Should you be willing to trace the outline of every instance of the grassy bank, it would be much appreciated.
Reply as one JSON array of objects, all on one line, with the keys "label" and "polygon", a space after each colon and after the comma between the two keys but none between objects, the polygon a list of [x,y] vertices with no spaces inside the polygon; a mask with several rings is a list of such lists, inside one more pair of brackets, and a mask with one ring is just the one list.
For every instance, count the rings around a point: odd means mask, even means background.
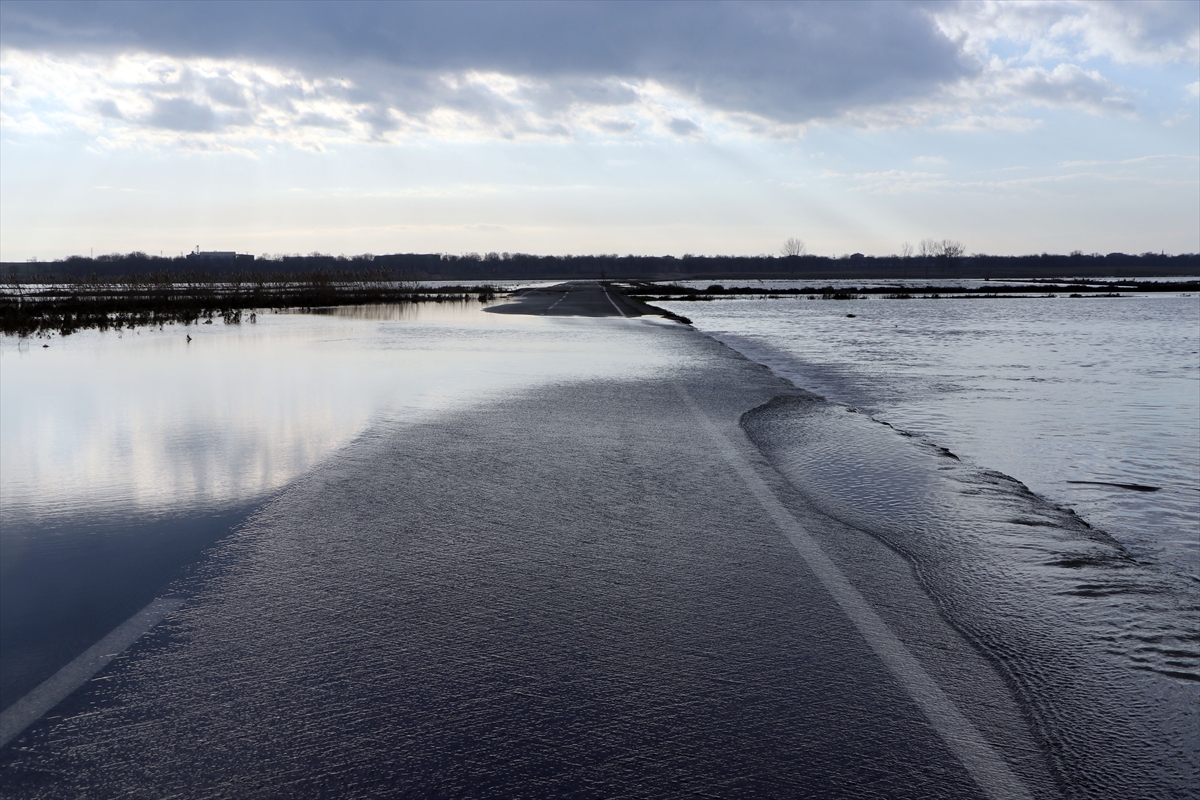
[{"label": "grassy bank", "polygon": [[85,280],[55,284],[26,284],[10,280],[0,293],[0,334],[20,336],[68,335],[81,329],[118,329],[171,324],[193,324],[220,320],[229,325],[253,320],[256,310],[311,309],[350,305],[437,302],[468,299],[491,300],[498,291],[492,286],[454,286],[429,289],[412,282],[397,280],[387,272],[317,272],[301,274],[258,274],[231,276],[156,274]]}]

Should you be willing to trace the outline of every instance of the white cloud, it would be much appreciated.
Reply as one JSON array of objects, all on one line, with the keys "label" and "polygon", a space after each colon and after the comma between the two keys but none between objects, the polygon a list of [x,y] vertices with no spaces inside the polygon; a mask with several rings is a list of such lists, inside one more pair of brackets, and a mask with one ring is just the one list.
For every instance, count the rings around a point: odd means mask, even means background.
[{"label": "white cloud", "polygon": [[[633,102],[621,85],[659,84],[696,105],[727,114],[745,113],[782,123],[800,123],[855,107],[922,95],[931,88],[972,71],[975,65],[939,31],[920,5],[905,3],[359,3],[317,2],[220,4],[181,1],[157,4],[48,4],[9,0],[0,37],[4,48],[69,57],[147,51],[178,61],[209,59],[269,65],[311,76],[338,74],[353,80],[358,97],[390,98],[392,107],[426,103],[472,107],[472,83],[483,99],[535,100],[541,108]],[[224,86],[223,103],[237,97],[238,87]]]},{"label": "white cloud", "polygon": [[967,50],[985,59],[997,42],[1005,42],[1025,48],[1019,59],[1027,62],[1066,61],[1080,62],[1104,57],[1116,62],[1145,65],[1200,61],[1200,22],[1195,3],[1152,0],[1133,2],[1084,2],[1077,0],[1007,2],[963,0],[956,4],[939,8],[931,14],[941,29],[950,37],[963,39]]},{"label": "white cloud", "polygon": [[[408,141],[709,139],[740,137],[795,139],[813,125],[1027,132],[1039,127],[1038,108],[1069,109],[1095,115],[1134,115],[1133,96],[1092,66],[1074,62],[1097,55],[1138,63],[1186,58],[1196,49],[1196,27],[1171,5],[1127,6],[1079,2],[989,3],[895,9],[897,4],[845,11],[807,5],[688,6],[701,16],[695,31],[678,33],[674,11],[637,10],[593,18],[573,6],[568,16],[581,14],[610,33],[645,28],[617,54],[596,46],[600,32],[557,31],[574,39],[536,57],[483,36],[483,28],[507,19],[484,6],[459,39],[438,10],[421,19],[443,50],[404,36],[399,15],[418,13],[407,6],[355,6],[353,13],[323,3],[288,6],[297,21],[258,39],[196,5],[191,12],[213,36],[183,35],[169,8],[144,19],[115,6],[94,12],[116,15],[106,23],[60,19],[38,6],[6,6],[7,44],[0,55],[4,126],[16,134],[78,128],[103,147],[164,146],[247,152],[275,141],[314,151],[342,143],[397,143]],[[340,14],[368,14],[364,25],[329,34],[324,28]],[[130,51],[124,40],[144,40],[161,33],[160,52]],[[267,10],[240,9],[246,30],[262,29]],[[554,16],[540,7],[519,7],[532,23],[550,26]],[[1002,41],[1022,46],[1020,56],[1002,58],[992,52]],[[214,55],[220,43],[260,55]],[[338,57],[321,58],[320,42]],[[695,55],[703,44],[712,58]],[[1200,97],[1199,81],[1187,89]]]},{"label": "white cloud", "polygon": [[7,131],[43,133],[70,128],[82,129],[115,146],[178,144],[206,149],[225,149],[257,139],[279,141],[314,150],[341,142],[392,142],[430,136],[441,140],[555,138],[589,135],[604,138],[662,129],[684,137],[697,134],[701,126],[691,118],[700,112],[652,84],[637,86],[611,80],[590,82],[591,103],[572,102],[571,87],[549,87],[544,82],[494,73],[468,72],[438,76],[436,87],[420,82],[386,94],[364,91],[351,80],[334,76],[317,78],[243,60],[177,59],[147,54],[60,57],[8,49],[0,59],[4,83],[3,112]]},{"label": "white cloud", "polygon": [[1070,107],[1095,114],[1114,113],[1129,114],[1134,110],[1133,104],[1119,86],[1107,80],[1097,71],[1086,71],[1074,64],[1058,64],[1053,69],[1037,66],[1011,69],[996,59],[986,74],[992,79],[983,84],[985,95],[1000,98],[1010,97],[1014,100],[1052,107]]},{"label": "white cloud", "polygon": [[1014,132],[1030,131],[1040,126],[1041,121],[1029,115],[1038,108],[1069,109],[1096,115],[1133,115],[1134,104],[1120,87],[1104,78],[1099,72],[1085,70],[1073,64],[1060,64],[1051,69],[1041,66],[1014,66],[994,56],[978,74],[945,86],[919,101],[884,105],[848,112],[835,121],[867,128],[934,127],[952,130],[1000,130]]},{"label": "white cloud", "polygon": [[970,114],[952,119],[944,123],[941,128],[945,130],[969,132],[998,131],[1013,133],[1025,133],[1036,130],[1042,126],[1042,121],[1038,119],[1012,115],[994,113],[981,115]]}]

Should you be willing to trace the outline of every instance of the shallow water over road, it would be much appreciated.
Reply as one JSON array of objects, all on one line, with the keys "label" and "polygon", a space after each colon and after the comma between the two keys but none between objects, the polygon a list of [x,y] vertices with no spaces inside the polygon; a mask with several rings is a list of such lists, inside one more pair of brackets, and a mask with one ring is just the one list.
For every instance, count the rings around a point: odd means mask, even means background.
[{"label": "shallow water over road", "polygon": [[[868,798],[986,798],[948,740],[842,609],[730,464],[761,473],[760,489],[783,488],[738,427],[739,414],[789,388],[765,370],[681,326],[617,319],[585,321],[596,336],[590,359],[621,358],[628,368],[621,376],[537,384],[416,423],[382,420],[284,488],[205,558],[196,575],[171,586],[186,603],[81,690],[0,752],[0,779],[11,796],[353,796],[834,796]],[[978,738],[1000,754],[990,760],[1036,797],[1055,797],[1044,762],[1006,688],[983,659],[939,619],[898,558],[877,542],[797,509],[815,536],[840,548],[831,556],[853,573],[871,599],[881,568],[890,578],[881,617],[901,631]],[[704,431],[715,425],[734,461]]]},{"label": "shallow water over road", "polygon": [[[115,797],[151,785],[161,795],[197,790],[269,797],[289,786],[364,797],[404,779],[418,793],[516,794],[533,786],[549,794],[817,794],[870,797],[969,796],[974,784],[926,718],[731,472],[680,401],[679,382],[721,424],[741,459],[790,510],[1035,796],[1056,797],[1046,757],[1064,794],[1083,797],[1184,796],[1198,769],[1186,742],[1195,712],[1145,690],[1147,682],[1106,674],[1085,608],[1116,607],[1137,592],[1055,594],[1061,575],[1110,578],[1124,549],[1004,479],[835,405],[806,400],[771,373],[691,330],[650,320],[545,318],[487,314],[472,306],[349,309],[334,315],[261,316],[256,327],[181,330],[67,341],[77,357],[50,363],[51,349],[3,352],[7,391],[11,358],[42,379],[43,404],[25,399],[26,418],[74,419],[79,443],[116,455],[148,453],[141,471],[115,457],[46,473],[45,503],[28,490],[5,513],[5,600],[5,679],[11,688],[65,657],[65,633],[86,647],[166,587],[184,606],[3,752],[2,779],[16,796],[73,796],[88,786]],[[100,419],[155,424],[137,449],[85,415],[90,404],[109,410]],[[107,371],[88,362],[121,366],[91,400],[62,402],[57,388]],[[1152,680],[1177,655],[1150,641]],[[236,393],[245,382],[247,424],[238,429]],[[181,428],[197,446],[170,450]],[[176,473],[227,478],[180,481]]]},{"label": "shallow water over road", "polygon": [[665,355],[632,350],[617,321],[549,319],[480,313],[480,302],[339,308],[326,314],[258,314],[256,323],[179,326],[118,332],[85,331],[66,337],[0,341],[0,601],[0,705],[8,705],[150,600],[180,570],[273,493],[379,422],[410,424],[511,392],[566,380],[633,377],[676,367]]}]

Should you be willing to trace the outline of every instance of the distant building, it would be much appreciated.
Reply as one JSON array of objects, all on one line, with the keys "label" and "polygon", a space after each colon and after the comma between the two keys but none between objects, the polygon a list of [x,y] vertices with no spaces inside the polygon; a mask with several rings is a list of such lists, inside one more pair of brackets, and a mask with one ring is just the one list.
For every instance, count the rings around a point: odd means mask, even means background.
[{"label": "distant building", "polygon": [[238,254],[234,251],[202,251],[198,248],[187,255],[187,260],[194,263],[203,264],[203,269],[245,268],[253,264],[255,257],[249,254]]},{"label": "distant building", "polygon": [[236,251],[201,251],[198,249],[186,255],[189,260],[209,260],[232,261],[236,260],[237,256]]}]

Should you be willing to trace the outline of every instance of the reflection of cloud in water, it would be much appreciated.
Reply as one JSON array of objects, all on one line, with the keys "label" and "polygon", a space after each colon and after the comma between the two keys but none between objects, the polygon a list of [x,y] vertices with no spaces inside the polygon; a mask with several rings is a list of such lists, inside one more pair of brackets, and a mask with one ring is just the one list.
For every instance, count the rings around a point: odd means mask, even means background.
[{"label": "reflection of cloud in water", "polygon": [[41,518],[116,509],[144,511],[228,506],[250,500],[279,487],[379,420],[411,421],[504,391],[523,389],[550,381],[630,374],[667,367],[665,352],[650,357],[622,335],[632,323],[620,320],[586,320],[501,317],[479,313],[480,303],[454,303],[356,308],[325,315],[261,314],[257,325],[215,325],[118,334],[89,332],[51,341],[49,350],[5,339],[2,349],[4,380],[0,387],[0,505],[9,519],[30,515]]},{"label": "reflection of cloud in water", "polygon": [[[325,309],[315,309],[314,313],[349,319],[381,321],[417,321],[431,316],[429,303],[391,303],[332,307]],[[458,321],[468,324],[478,311],[490,304],[474,300],[453,299],[453,300],[434,301],[435,314],[442,319],[454,318]]]}]

